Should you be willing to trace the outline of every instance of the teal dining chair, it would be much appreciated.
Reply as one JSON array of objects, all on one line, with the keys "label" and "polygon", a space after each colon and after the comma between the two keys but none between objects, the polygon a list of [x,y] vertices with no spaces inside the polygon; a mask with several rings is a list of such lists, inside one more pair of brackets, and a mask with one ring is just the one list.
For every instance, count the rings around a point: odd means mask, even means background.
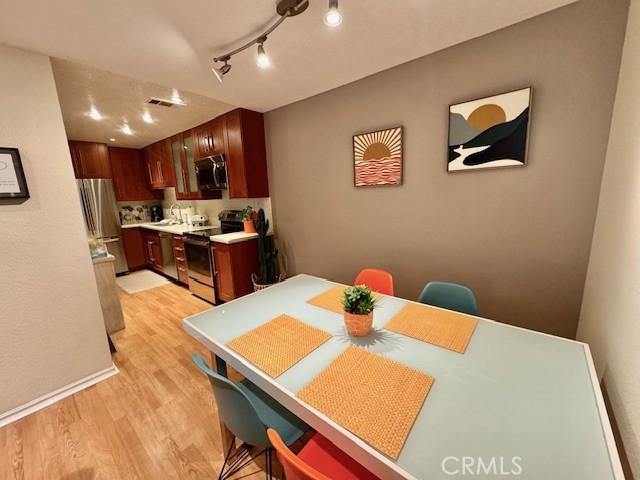
[{"label": "teal dining chair", "polygon": [[438,281],[434,281],[428,283],[424,288],[418,298],[418,302],[451,310],[472,315],[480,316],[480,312],[478,306],[474,293],[470,288],[464,285],[455,283]]},{"label": "teal dining chair", "polygon": [[192,359],[196,366],[209,378],[218,409],[218,414],[227,427],[236,438],[249,445],[263,449],[252,457],[248,449],[233,458],[232,463],[228,463],[235,441],[231,445],[225,457],[218,479],[223,480],[227,479],[255,460],[260,454],[265,453],[266,475],[268,479],[272,479],[272,469],[271,456],[273,449],[267,435],[267,428],[276,429],[281,435],[285,444],[290,445],[299,439],[308,428],[305,423],[300,420],[271,397],[246,379],[236,384],[211,370],[202,357],[193,352]]}]

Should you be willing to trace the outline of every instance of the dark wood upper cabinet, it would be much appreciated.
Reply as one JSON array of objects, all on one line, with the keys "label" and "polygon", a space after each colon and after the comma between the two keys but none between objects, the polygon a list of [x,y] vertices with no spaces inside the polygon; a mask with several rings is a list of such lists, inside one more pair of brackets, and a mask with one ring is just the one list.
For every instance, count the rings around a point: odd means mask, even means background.
[{"label": "dark wood upper cabinet", "polygon": [[128,201],[161,200],[163,197],[163,190],[152,190],[147,183],[145,171],[146,167],[141,150],[128,148],[108,147],[113,179],[115,194],[118,201]]},{"label": "dark wood upper cabinet", "polygon": [[172,159],[176,182],[176,199],[180,200],[185,199],[207,199],[222,198],[222,193],[219,191],[201,191],[199,188],[196,173],[195,161],[201,157],[196,150],[197,138],[195,128],[176,135],[169,139],[171,147]]},{"label": "dark wood upper cabinet", "polygon": [[76,178],[112,178],[112,172],[109,157],[108,148],[106,144],[71,140],[69,145],[73,167]]},{"label": "dark wood upper cabinet", "polygon": [[195,155],[196,159],[200,159],[209,156],[225,152],[226,147],[225,143],[224,126],[224,117],[218,117],[193,129],[193,133],[195,144]]},{"label": "dark wood upper cabinet", "polygon": [[236,109],[224,115],[225,148],[227,165],[228,188],[229,198],[252,198],[269,196],[265,140],[263,114],[245,109]]},{"label": "dark wood upper cabinet", "polygon": [[159,189],[176,186],[176,180],[172,163],[171,147],[168,139],[154,143],[148,146],[143,149],[143,160],[145,167],[145,171],[149,187],[152,189]]}]

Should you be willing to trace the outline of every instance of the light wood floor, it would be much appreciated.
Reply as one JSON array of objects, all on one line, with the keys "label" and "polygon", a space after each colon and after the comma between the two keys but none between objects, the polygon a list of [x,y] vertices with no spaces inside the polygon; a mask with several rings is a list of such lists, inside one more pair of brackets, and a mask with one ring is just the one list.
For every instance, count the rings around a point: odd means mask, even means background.
[{"label": "light wood floor", "polygon": [[[180,322],[186,316],[208,309],[210,305],[192,296],[187,290],[172,284],[130,295],[120,292],[127,328],[112,336],[118,350],[113,359],[120,370],[119,374],[10,425],[0,429],[0,479],[184,479],[217,478],[222,461],[217,413],[208,381],[191,363],[191,352],[196,351],[209,360],[209,353],[182,330]],[[262,460],[237,474],[236,478],[256,479],[264,477]]]}]

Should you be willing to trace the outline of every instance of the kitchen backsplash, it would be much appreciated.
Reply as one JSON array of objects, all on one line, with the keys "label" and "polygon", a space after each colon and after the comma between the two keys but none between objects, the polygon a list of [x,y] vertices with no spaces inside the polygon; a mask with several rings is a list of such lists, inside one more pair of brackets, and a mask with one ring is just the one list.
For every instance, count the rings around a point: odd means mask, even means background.
[{"label": "kitchen backsplash", "polygon": [[119,209],[120,223],[123,225],[147,222],[151,221],[150,218],[150,205],[143,204],[131,205],[119,205]]},{"label": "kitchen backsplash", "polygon": [[219,225],[218,215],[220,211],[228,209],[240,210],[250,204],[256,210],[263,207],[266,217],[270,219],[271,226],[274,224],[272,217],[271,202],[269,197],[264,198],[238,199],[229,199],[227,190],[223,192],[223,198],[214,200],[175,200],[175,188],[168,188],[164,190],[164,199],[162,203],[165,219],[168,215],[169,209],[173,204],[177,204],[184,208],[192,207],[195,213],[207,216],[210,224],[214,226]]}]

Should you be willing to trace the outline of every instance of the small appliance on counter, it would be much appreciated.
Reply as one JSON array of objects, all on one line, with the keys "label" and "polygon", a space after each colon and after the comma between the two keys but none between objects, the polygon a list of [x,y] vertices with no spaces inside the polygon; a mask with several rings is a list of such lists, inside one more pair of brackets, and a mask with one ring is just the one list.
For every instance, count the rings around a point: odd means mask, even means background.
[{"label": "small appliance on counter", "polygon": [[192,294],[214,305],[218,302],[215,290],[215,279],[216,271],[213,253],[214,243],[210,241],[210,236],[226,233],[243,231],[242,215],[240,210],[227,210],[220,212],[218,217],[221,224],[219,228],[211,228],[184,233],[185,254],[187,259],[187,266],[189,278],[189,288]]},{"label": "small appliance on counter", "polygon": [[195,226],[203,226],[207,225],[208,221],[208,217],[204,215],[198,214],[192,214],[190,218],[191,224]]},{"label": "small appliance on counter", "polygon": [[163,210],[161,205],[154,205],[149,207],[150,215],[151,222],[158,222],[164,219]]}]

